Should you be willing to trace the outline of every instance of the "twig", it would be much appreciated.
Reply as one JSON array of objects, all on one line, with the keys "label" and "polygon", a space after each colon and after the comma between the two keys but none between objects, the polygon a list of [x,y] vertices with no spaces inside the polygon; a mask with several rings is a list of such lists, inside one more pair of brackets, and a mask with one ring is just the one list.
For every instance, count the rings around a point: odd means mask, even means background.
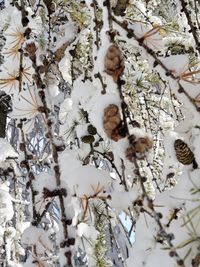
[{"label": "twig", "polygon": [[98,20],[97,14],[97,10],[98,4],[96,0],[93,0],[93,6],[94,16],[94,20],[96,27],[95,25],[95,30],[96,38],[95,42],[94,42],[97,47],[97,50],[99,50],[100,46],[99,29],[100,27],[100,22]]},{"label": "twig", "polygon": [[[197,31],[198,29],[194,24],[191,18],[189,10],[187,8],[188,2],[187,4],[186,0],[180,0],[182,6],[182,10],[185,14],[189,27],[190,25],[191,32],[193,36],[194,40],[196,44],[196,48],[200,55],[200,42],[198,37],[199,35]],[[193,1],[196,3],[196,0]]]},{"label": "twig", "polygon": [[181,267],[186,267],[183,260],[181,259],[176,250],[172,242],[172,236],[166,232],[166,231],[163,225],[162,224],[160,216],[156,211],[152,200],[148,195],[146,189],[144,185],[144,180],[141,174],[140,173],[139,166],[137,162],[136,157],[134,161],[135,169],[135,173],[137,173],[140,185],[143,193],[143,197],[146,199],[148,206],[151,212],[151,216],[153,217],[159,228],[159,232],[166,241],[170,248],[173,252],[173,256],[176,258],[177,264],[183,266]]},{"label": "twig", "polygon": [[164,63],[162,63],[160,59],[159,60],[156,54],[156,53],[145,44],[143,38],[138,38],[132,29],[129,28],[127,23],[122,21],[122,22],[118,20],[113,16],[112,17],[114,22],[124,29],[127,33],[128,38],[134,38],[138,43],[141,46],[145,49],[148,54],[152,56],[155,60],[156,64],[161,66],[165,71],[167,76],[171,78],[176,81],[179,87],[178,93],[182,93],[187,97],[190,102],[195,108],[199,113],[200,111],[199,107],[196,106],[195,101],[186,91],[180,83],[179,78],[180,78],[178,75],[178,77],[173,74],[172,70],[170,70],[166,67]]}]

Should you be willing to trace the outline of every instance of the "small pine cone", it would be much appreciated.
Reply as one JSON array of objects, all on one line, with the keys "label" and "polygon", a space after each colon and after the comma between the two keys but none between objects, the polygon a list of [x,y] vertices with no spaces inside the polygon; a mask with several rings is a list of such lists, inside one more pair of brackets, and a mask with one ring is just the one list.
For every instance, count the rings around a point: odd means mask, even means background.
[{"label": "small pine cone", "polygon": [[152,148],[153,144],[153,140],[146,136],[141,138],[135,139],[137,138],[133,135],[132,135],[128,137],[129,141],[129,146],[126,150],[125,152],[126,156],[129,161],[134,162],[134,158],[136,158],[139,160],[141,160],[145,158],[145,152],[147,152]]},{"label": "small pine cone", "polygon": [[111,45],[108,49],[108,50],[105,57],[105,69],[106,73],[112,76],[115,83],[116,82],[117,82],[119,78],[123,73],[124,69],[124,64],[122,55],[119,49],[116,45]]},{"label": "small pine cone", "polygon": [[178,161],[184,165],[188,165],[193,164],[193,168],[195,169],[198,168],[198,165],[195,159],[194,154],[186,143],[180,139],[177,139],[174,143],[175,153],[176,151],[176,156],[178,160]]},{"label": "small pine cone", "polygon": [[30,42],[32,43],[27,43],[25,49],[28,53],[30,58],[33,62],[36,62],[36,50],[37,50],[36,46],[34,42]]},{"label": "small pine cone", "polygon": [[143,137],[145,138],[140,138],[136,141],[135,145],[135,149],[136,153],[144,153],[150,149],[152,148],[153,144],[152,138],[151,140],[149,137]]},{"label": "small pine cone", "polygon": [[104,111],[103,123],[104,129],[108,137],[113,140],[116,141],[124,137],[119,133],[121,133],[122,123],[120,116],[119,110],[118,106],[114,105],[115,104],[110,104]]},{"label": "small pine cone", "polygon": [[191,262],[192,266],[192,267],[196,267],[200,266],[200,253],[197,253],[195,257],[193,258]]}]

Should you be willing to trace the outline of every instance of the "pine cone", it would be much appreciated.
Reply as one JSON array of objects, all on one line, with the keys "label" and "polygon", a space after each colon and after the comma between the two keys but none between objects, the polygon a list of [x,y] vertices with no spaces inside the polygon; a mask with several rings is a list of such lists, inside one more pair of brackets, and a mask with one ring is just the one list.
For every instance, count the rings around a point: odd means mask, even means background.
[{"label": "pine cone", "polygon": [[151,149],[153,145],[153,141],[148,137],[143,137],[145,138],[139,138],[135,144],[135,149],[136,153],[144,153],[150,149]]},{"label": "pine cone", "polygon": [[108,49],[108,50],[105,57],[105,69],[106,73],[112,76],[115,83],[116,82],[117,82],[119,78],[123,73],[124,69],[124,65],[123,58],[121,52],[117,46],[115,45],[111,45]]},{"label": "pine cone", "polygon": [[195,257],[193,258],[191,262],[192,266],[192,267],[196,267],[200,266],[200,253],[197,253]]},{"label": "pine cone", "polygon": [[30,58],[33,62],[36,62],[36,50],[37,50],[36,46],[34,42],[30,42],[32,43],[27,43],[25,49],[28,53]]},{"label": "pine cone", "polygon": [[125,137],[124,129],[122,121],[120,117],[119,109],[118,106],[114,105],[115,104],[110,104],[104,111],[103,123],[104,129],[106,133],[109,138],[115,141],[117,141],[122,138]]},{"label": "pine cone", "polygon": [[129,161],[134,162],[134,158],[141,160],[145,158],[145,153],[149,151],[152,148],[153,144],[153,140],[151,139],[147,136],[136,139],[137,138],[133,135],[132,135],[130,136],[129,137],[129,146],[126,150],[125,152],[126,156]]},{"label": "pine cone", "polygon": [[177,139],[174,143],[175,153],[176,151],[176,156],[178,160],[178,161],[184,165],[188,165],[193,164],[193,168],[195,169],[198,168],[198,165],[195,159],[194,154],[186,143],[180,139]]}]

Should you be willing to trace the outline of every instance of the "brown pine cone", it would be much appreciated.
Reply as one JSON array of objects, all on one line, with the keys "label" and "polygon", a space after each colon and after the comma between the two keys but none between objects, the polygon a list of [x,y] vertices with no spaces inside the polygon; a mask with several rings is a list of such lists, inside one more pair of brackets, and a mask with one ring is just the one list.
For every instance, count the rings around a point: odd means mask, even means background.
[{"label": "brown pine cone", "polygon": [[135,145],[135,149],[136,153],[143,153],[147,151],[152,148],[153,144],[153,142],[149,137],[145,137],[143,138],[139,138],[136,143]]},{"label": "brown pine cone", "polygon": [[32,43],[27,43],[25,49],[28,53],[31,60],[34,62],[36,61],[36,50],[37,50],[36,46],[34,42],[30,42]]},{"label": "brown pine cone", "polygon": [[178,161],[184,165],[188,165],[193,164],[193,168],[195,169],[198,168],[198,165],[195,159],[194,153],[192,151],[186,143],[180,139],[176,139],[178,140],[175,140],[174,145],[175,150]]},{"label": "brown pine cone", "polygon": [[119,78],[123,73],[124,69],[124,65],[123,58],[121,52],[117,46],[115,45],[111,45],[108,49],[108,50],[105,57],[105,69],[106,73],[112,76],[115,83],[116,82],[117,82]]},{"label": "brown pine cone", "polygon": [[104,111],[103,123],[104,129],[108,137],[113,140],[116,141],[124,137],[123,134],[121,134],[123,126],[120,116],[119,110],[118,106],[114,105],[115,104],[110,104]]},{"label": "brown pine cone", "polygon": [[147,136],[136,139],[137,138],[133,135],[129,136],[129,145],[125,152],[126,156],[129,161],[134,162],[134,158],[141,160],[145,158],[145,152],[147,152],[152,148],[153,144],[153,140],[151,139]]}]

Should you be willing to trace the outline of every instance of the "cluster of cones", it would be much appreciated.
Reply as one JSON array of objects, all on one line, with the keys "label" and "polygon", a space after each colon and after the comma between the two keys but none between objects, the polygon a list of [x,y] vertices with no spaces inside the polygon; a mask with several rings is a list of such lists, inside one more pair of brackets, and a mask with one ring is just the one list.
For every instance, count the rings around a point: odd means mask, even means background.
[{"label": "cluster of cones", "polygon": [[[126,156],[129,161],[134,162],[134,159],[144,159],[146,152],[150,150],[153,146],[153,142],[151,138],[147,136],[138,137],[134,135],[129,135],[127,129],[122,120],[120,114],[119,108],[116,104],[111,104],[104,109],[103,122],[104,131],[110,139],[116,142],[123,138],[128,137],[129,145],[125,152]],[[124,70],[124,63],[122,55],[120,49],[114,44],[109,47],[105,56],[105,62],[104,60],[105,69],[106,73],[112,76],[114,82],[118,82]]]},{"label": "cluster of cones", "polygon": [[[118,141],[123,138],[127,136],[128,134],[121,118],[118,106],[114,104],[110,104],[109,106],[104,109],[103,124],[104,130],[108,137],[112,140],[117,142]],[[145,153],[151,149],[153,145],[153,142],[151,138],[147,136],[137,137],[134,135],[130,135],[128,138],[129,142],[129,145],[125,152],[126,156],[129,161],[133,162],[135,158],[140,159],[140,160],[145,158]]]}]

